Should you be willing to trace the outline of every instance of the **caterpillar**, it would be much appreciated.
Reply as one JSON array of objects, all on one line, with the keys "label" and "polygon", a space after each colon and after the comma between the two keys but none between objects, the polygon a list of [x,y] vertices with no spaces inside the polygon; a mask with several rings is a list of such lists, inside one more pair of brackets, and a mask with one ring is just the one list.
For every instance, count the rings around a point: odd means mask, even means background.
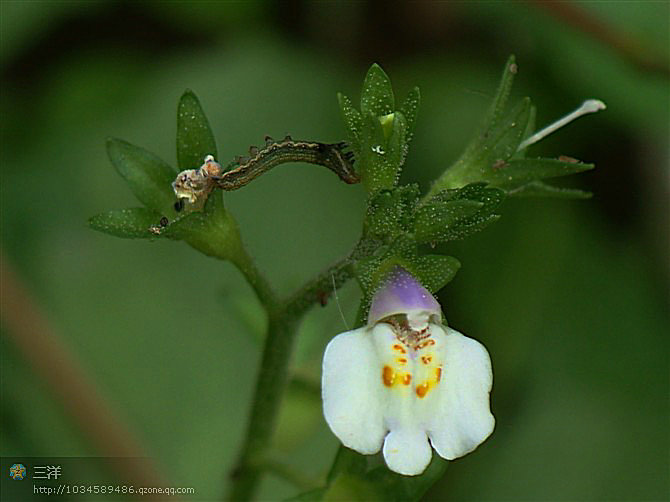
[{"label": "caterpillar", "polygon": [[331,144],[303,141],[294,141],[290,136],[286,136],[283,141],[275,142],[271,137],[265,136],[266,145],[262,150],[252,146],[249,151],[250,158],[238,157],[233,163],[228,166],[228,170],[219,176],[212,177],[218,187],[228,191],[240,188],[279,164],[297,162],[309,163],[326,167],[339,176],[342,181],[349,184],[357,183],[361,180],[353,168],[353,153],[344,151],[347,146],[345,142]]},{"label": "caterpillar", "polygon": [[199,169],[182,171],[172,185],[178,200],[174,207],[178,211],[183,208],[184,200],[201,208],[211,192],[215,187],[228,191],[239,189],[275,166],[286,163],[301,162],[324,166],[339,176],[342,181],[349,184],[357,183],[361,180],[353,167],[353,152],[345,151],[347,144],[343,142],[332,144],[293,140],[289,135],[279,142],[267,136],[265,148],[249,147],[249,157],[238,157],[224,169],[214,159],[211,155],[206,156],[203,164]]}]

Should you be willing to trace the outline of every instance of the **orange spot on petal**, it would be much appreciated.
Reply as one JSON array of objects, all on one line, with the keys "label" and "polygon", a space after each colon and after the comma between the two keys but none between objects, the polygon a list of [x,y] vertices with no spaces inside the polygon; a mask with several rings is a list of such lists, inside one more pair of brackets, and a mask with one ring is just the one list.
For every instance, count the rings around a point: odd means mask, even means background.
[{"label": "orange spot on petal", "polygon": [[429,386],[427,382],[425,382],[420,385],[416,387],[416,393],[419,398],[423,398],[427,394],[429,390]]},{"label": "orange spot on petal", "polygon": [[406,353],[405,349],[399,344],[394,344],[393,347],[393,349],[402,353]]},{"label": "orange spot on petal", "polygon": [[407,373],[403,376],[402,383],[406,386],[410,384],[411,380],[411,374]]},{"label": "orange spot on petal", "polygon": [[389,387],[393,386],[395,378],[395,373],[393,369],[389,366],[384,366],[382,374],[382,379],[385,386]]},{"label": "orange spot on petal", "polygon": [[439,368],[436,368],[436,382],[439,382],[441,379],[442,372],[442,368],[441,367],[437,367]]},{"label": "orange spot on petal", "polygon": [[432,357],[430,356],[422,356],[421,359],[423,363],[427,365],[428,364],[432,361]]},{"label": "orange spot on petal", "polygon": [[407,359],[406,358],[398,357],[400,358],[396,358],[396,360],[399,364],[403,364],[403,365],[407,363]]}]

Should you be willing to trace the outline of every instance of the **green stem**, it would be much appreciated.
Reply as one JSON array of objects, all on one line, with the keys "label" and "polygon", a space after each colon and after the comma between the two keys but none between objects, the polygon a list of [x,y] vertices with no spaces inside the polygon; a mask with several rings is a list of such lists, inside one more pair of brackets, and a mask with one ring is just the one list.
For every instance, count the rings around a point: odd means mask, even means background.
[{"label": "green stem", "polygon": [[235,501],[247,501],[252,499],[260,477],[265,455],[274,431],[282,398],[288,379],[288,367],[296,332],[297,322],[288,322],[280,316],[270,314],[266,339],[260,366],[245,438],[236,469],[232,472],[232,484],[228,499]]},{"label": "green stem", "polygon": [[301,318],[314,303],[333,289],[333,282],[338,289],[354,274],[349,257],[327,269],[314,279],[308,282],[284,302],[278,302],[273,292],[246,253],[240,253],[241,257],[234,262],[249,281],[268,314],[268,328],[245,438],[237,464],[233,472],[228,500],[247,501],[252,499],[263,471],[267,464],[267,452],[271,442],[284,392],[288,383],[288,369],[299,322]]},{"label": "green stem", "polygon": [[316,302],[327,299],[329,295],[342,286],[353,276],[353,264],[351,258],[345,258],[322,272],[315,278],[309,281],[293,294],[286,302],[285,310],[288,315],[294,317],[301,317]]},{"label": "green stem", "polygon": [[269,283],[258,269],[249,255],[244,248],[240,244],[240,249],[231,256],[231,260],[238,269],[244,276],[249,284],[251,286],[260,302],[268,312],[278,310],[278,302],[277,297]]}]

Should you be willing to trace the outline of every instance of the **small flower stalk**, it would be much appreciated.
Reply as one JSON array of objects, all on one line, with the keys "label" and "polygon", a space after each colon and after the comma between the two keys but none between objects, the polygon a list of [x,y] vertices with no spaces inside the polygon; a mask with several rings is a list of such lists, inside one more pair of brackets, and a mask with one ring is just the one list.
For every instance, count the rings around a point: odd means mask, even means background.
[{"label": "small flower stalk", "polygon": [[441,307],[431,294],[406,270],[396,266],[373,298],[366,326],[337,335],[327,346],[323,362],[322,386],[324,414],[329,427],[345,446],[363,454],[375,454],[381,449],[388,468],[400,474],[411,476],[422,474],[430,462],[433,448],[443,458],[452,460],[471,452],[493,432],[495,420],[490,411],[489,396],[492,385],[492,370],[489,356],[483,345],[442,324]]}]

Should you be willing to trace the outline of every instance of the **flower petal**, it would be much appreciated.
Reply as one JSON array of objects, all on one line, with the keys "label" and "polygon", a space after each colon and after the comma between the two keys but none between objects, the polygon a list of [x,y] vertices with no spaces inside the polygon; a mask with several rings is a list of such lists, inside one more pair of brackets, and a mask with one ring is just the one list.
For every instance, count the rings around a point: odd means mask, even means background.
[{"label": "flower petal", "polygon": [[368,315],[368,325],[372,325],[386,317],[397,314],[407,314],[409,321],[414,317],[425,317],[425,322],[431,317],[436,317],[438,321],[441,316],[441,307],[429,291],[420,284],[411,274],[401,267],[395,267],[380,288],[375,294]]},{"label": "flower petal", "polygon": [[428,442],[425,431],[418,429],[401,429],[391,431],[386,438],[384,442],[383,452],[386,463],[389,469],[400,474],[407,475],[417,475],[422,473],[426,468],[430,462],[432,455],[432,451]]},{"label": "flower petal", "polygon": [[437,395],[436,412],[428,427],[428,433],[432,444],[439,455],[451,461],[472,451],[490,435],[494,428],[495,420],[490,411],[489,396],[492,385],[492,370],[489,356],[484,346],[475,340],[467,337],[452,329],[443,327],[445,331],[444,344],[444,364],[442,382],[436,387]]},{"label": "flower petal", "polygon": [[322,392],[324,416],[331,429],[344,445],[363,454],[372,454],[379,451],[387,431],[384,425],[381,398],[382,385],[380,364],[374,348],[372,336],[365,327],[337,335],[328,345],[324,354],[322,377]]}]

